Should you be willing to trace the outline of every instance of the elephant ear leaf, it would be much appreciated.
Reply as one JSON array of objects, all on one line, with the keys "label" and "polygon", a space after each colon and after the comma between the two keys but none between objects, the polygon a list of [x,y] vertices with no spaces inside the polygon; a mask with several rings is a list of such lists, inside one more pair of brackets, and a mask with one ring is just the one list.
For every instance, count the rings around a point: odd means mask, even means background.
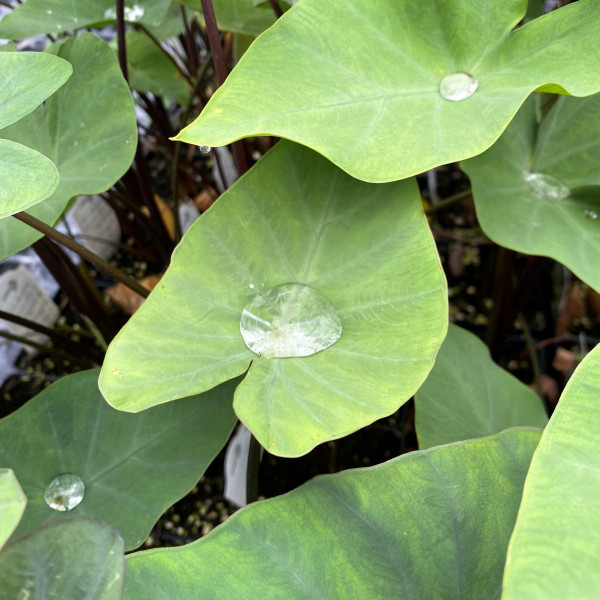
[{"label": "elephant ear leaf", "polygon": [[481,0],[434,0],[429,2],[342,0],[302,0],[254,42],[222,87],[214,95],[199,117],[179,134],[178,139],[204,146],[220,146],[246,136],[268,134],[284,137],[313,148],[356,178],[377,183],[402,179],[437,166],[478,155],[494,143],[530,93],[547,83],[580,97],[600,91],[600,63],[593,49],[600,34],[597,0],[582,0],[539,18],[515,30],[527,9],[527,0],[488,0],[483,11]]}]

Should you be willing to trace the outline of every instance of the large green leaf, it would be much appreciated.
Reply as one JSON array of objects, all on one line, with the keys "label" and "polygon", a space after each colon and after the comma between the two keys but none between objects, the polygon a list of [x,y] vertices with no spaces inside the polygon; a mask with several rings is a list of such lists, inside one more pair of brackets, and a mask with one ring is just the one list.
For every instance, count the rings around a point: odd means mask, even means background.
[{"label": "large green leaf", "polygon": [[[600,33],[596,0],[583,0],[535,20],[510,34],[525,12],[527,0],[490,0],[483,5],[481,0],[433,0],[427,3],[410,0],[302,0],[255,42],[195,122],[179,133],[179,140],[216,147],[247,135],[270,134],[286,137],[315,149],[354,176],[367,181],[382,182],[404,178],[433,167],[473,156],[487,149],[496,140],[530,92],[546,83],[557,83],[573,95],[588,95],[600,90],[600,63],[592,49]],[[463,101],[443,99],[439,90],[445,75],[468,72],[478,80],[478,91]]]},{"label": "large green leaf", "polygon": [[415,396],[416,426],[420,449],[428,447],[493,434],[510,427],[527,425],[543,429],[548,420],[544,407],[539,397],[530,389],[493,362],[486,346],[475,336],[459,327],[451,325],[446,338],[436,358],[435,364],[428,377]]},{"label": "large green leaf", "polygon": [[[138,411],[153,405],[197,393],[252,368],[236,392],[233,409],[269,452],[290,457],[302,454],[321,442],[343,436],[392,412],[415,392],[429,371],[447,329],[447,302],[445,281],[414,180],[378,186],[357,182],[314,152],[289,142],[281,142],[235,185],[190,229],[173,255],[171,266],[153,293],[110,345],[100,378],[100,388],[110,403],[121,410]],[[240,317],[247,304],[281,283],[307,285],[330,302],[343,324],[341,339],[328,348],[310,356],[278,358],[259,357],[246,347],[240,331]]]},{"label": "large green leaf", "polygon": [[[257,36],[269,27],[275,22],[275,17],[273,12],[254,6],[253,0],[212,0],[215,15],[219,28],[224,31],[231,31],[248,35]],[[192,8],[202,11],[201,0],[174,0]]]},{"label": "large green leaf", "polygon": [[76,517],[49,522],[8,544],[0,554],[0,587],[2,598],[13,600],[118,600],[122,599],[124,570],[123,541],[118,532],[106,524],[91,518]]},{"label": "large green leaf", "polygon": [[[94,35],[85,33],[60,45],[58,56],[73,64],[73,76],[36,111],[0,132],[0,137],[11,139],[39,151],[55,163],[61,176],[58,187],[48,199],[31,208],[28,212],[47,223],[55,224],[71,198],[81,194],[95,194],[105,191],[127,171],[135,153],[137,130],[134,105],[129,88],[121,74],[116,56],[107,44]],[[11,217],[0,221],[0,260],[34,243],[42,235]]]},{"label": "large green leaf", "polygon": [[0,219],[1,219],[26,209],[44,200],[53,193],[59,182],[59,174],[54,164],[46,156],[21,144],[0,138],[0,180],[3,184],[0,188]]},{"label": "large green leaf", "polygon": [[27,52],[20,53],[14,52],[0,52],[0,129],[12,124],[32,111],[44,100],[64,84],[72,73],[72,66],[66,61],[51,54]]},{"label": "large green leaf", "polygon": [[538,128],[534,99],[529,99],[497,143],[485,153],[461,164],[463,169],[471,179],[476,208],[480,223],[487,235],[499,244],[524,253],[549,256],[563,263],[594,288],[600,291],[600,274],[596,258],[600,251],[600,172],[597,167],[600,156],[600,93],[588,98],[560,97]]},{"label": "large green leaf", "polygon": [[600,447],[598,443],[598,432],[600,428],[600,347],[596,347],[581,363],[564,390],[559,403],[541,439],[539,447],[534,455],[525,484],[522,501],[508,553],[504,581],[504,599],[553,600],[575,599],[580,600],[595,600],[600,595],[600,570],[598,564],[600,553],[600,512],[597,507],[600,494]]},{"label": "large green leaf", "polygon": [[[17,6],[0,21],[0,37],[8,39],[15,39],[47,34],[59,34],[66,31],[79,29],[108,22],[115,20],[115,0],[91,0],[66,2],[65,0],[27,0]],[[163,21],[170,4],[170,0],[125,0],[125,19],[133,23],[140,23],[148,25],[158,25]]]},{"label": "large green leaf", "polygon": [[142,92],[150,92],[157,96],[174,99],[180,104],[185,106],[189,100],[190,87],[173,64],[145,34],[131,30],[126,34],[127,56],[129,68],[129,80],[132,88]]},{"label": "large green leaf", "polygon": [[200,541],[181,548],[138,553],[128,556],[125,595],[126,600],[159,600],[208,598],[228,600],[308,599],[411,599],[478,600],[498,598],[506,549],[514,523],[528,465],[539,438],[539,431],[517,428],[495,436],[409,454],[379,466],[320,477],[284,496],[250,505]]},{"label": "large green leaf", "polygon": [[27,499],[11,469],[0,468],[0,549],[11,535],[16,528],[22,516],[26,506]]},{"label": "large green leaf", "polygon": [[49,507],[44,498],[47,486],[56,476],[67,473],[76,475],[83,481],[85,492],[80,504],[72,508],[72,514],[96,516],[119,529],[128,549],[136,548],[145,538],[163,511],[187,493],[195,484],[227,440],[236,422],[231,403],[236,382],[229,382],[200,397],[192,397],[135,415],[116,411],[105,403],[97,388],[98,370],[93,370],[72,375],[60,380],[14,413],[0,421],[0,463],[14,470],[29,500],[17,533],[28,530],[45,520],[57,518],[65,513]]}]

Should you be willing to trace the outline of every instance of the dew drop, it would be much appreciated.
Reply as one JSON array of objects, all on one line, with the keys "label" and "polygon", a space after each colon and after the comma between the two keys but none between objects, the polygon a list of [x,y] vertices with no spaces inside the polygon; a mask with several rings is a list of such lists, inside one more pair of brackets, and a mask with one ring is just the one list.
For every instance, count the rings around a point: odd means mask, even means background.
[{"label": "dew drop", "polygon": [[[124,7],[124,19],[130,22],[134,22],[138,21],[142,19],[145,13],[145,8],[139,5],[135,4],[131,7],[127,6]],[[104,11],[104,19],[116,19],[116,11],[114,7],[110,7]]]},{"label": "dew drop", "polygon": [[53,11],[49,9],[47,11],[46,9],[46,13],[49,15],[52,15],[53,13]]},{"label": "dew drop", "polygon": [[462,72],[446,75],[440,83],[439,90],[441,96],[447,100],[460,101],[470,97],[474,94],[478,87],[478,80],[469,74]]},{"label": "dew drop", "polygon": [[590,209],[585,209],[584,214],[585,218],[591,220],[597,220],[599,217],[598,213],[594,210]]},{"label": "dew drop", "polygon": [[524,171],[523,176],[524,179],[534,193],[540,198],[554,202],[558,202],[568,197],[570,193],[570,189],[556,178],[546,174],[527,171]]},{"label": "dew drop", "polygon": [[83,498],[85,493],[85,487],[83,481],[78,475],[70,473],[63,473],[54,478],[46,487],[44,493],[44,499],[48,506],[53,509],[59,511],[69,511],[79,505]]},{"label": "dew drop", "polygon": [[341,320],[328,300],[321,294],[309,286],[293,283],[287,283],[264,290],[247,304],[242,313],[240,325],[241,334],[248,348],[255,353],[266,358],[274,358],[310,356],[332,345],[341,337],[342,331]]},{"label": "dew drop", "polygon": [[206,154],[210,153],[211,149],[211,147],[209,146],[200,146],[199,149],[202,153]]}]

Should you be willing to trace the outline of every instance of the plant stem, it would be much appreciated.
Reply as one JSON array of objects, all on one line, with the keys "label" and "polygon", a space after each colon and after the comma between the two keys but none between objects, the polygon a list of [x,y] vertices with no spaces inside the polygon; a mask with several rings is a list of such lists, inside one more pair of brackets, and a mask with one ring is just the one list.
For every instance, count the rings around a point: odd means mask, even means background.
[{"label": "plant stem", "polygon": [[128,70],[126,53],[125,34],[124,9],[124,0],[116,0],[116,17],[117,39],[119,64],[123,75],[126,81],[128,82]]},{"label": "plant stem", "polygon": [[227,71],[220,39],[219,32],[213,7],[212,0],[201,0],[202,8],[212,56],[219,85],[221,85],[225,82],[227,75]]},{"label": "plant stem", "polygon": [[269,0],[269,4],[270,4],[273,10],[276,17],[279,18],[284,14],[277,1],[278,0]]},{"label": "plant stem", "polygon": [[[227,70],[217,24],[212,3],[212,0],[201,0],[204,17],[211,51],[219,85],[221,85],[225,82],[227,75]],[[244,144],[242,139],[232,143],[232,149],[239,176],[243,175],[248,169],[248,163]]]},{"label": "plant stem", "polygon": [[23,344],[23,345],[30,346],[36,349],[54,356],[62,360],[68,360],[86,369],[96,365],[95,361],[92,365],[76,356],[66,352],[29,340],[28,338],[12,334],[6,331],[0,330],[0,337]]},{"label": "plant stem", "polygon": [[252,434],[250,441],[248,452],[248,457],[246,479],[246,501],[249,504],[257,500],[258,496],[258,480],[260,463],[262,447]]},{"label": "plant stem", "polygon": [[149,296],[149,291],[136,280],[130,276],[113,266],[108,262],[67,236],[59,232],[45,223],[25,212],[21,212],[12,216],[17,219],[47,236],[47,237],[71,250],[77,254],[83,259],[89,262],[102,271],[116,280],[121,282],[125,285],[145,298]]},{"label": "plant stem", "polygon": [[468,189],[457,193],[443,200],[437,204],[430,207],[424,213],[429,216],[437,213],[459,202],[464,199],[468,198],[472,193],[471,189]]},{"label": "plant stem", "polygon": [[56,344],[61,344],[69,348],[71,352],[84,354],[89,358],[96,363],[101,363],[101,358],[100,354],[74,341],[64,334],[35,322],[17,315],[0,310],[0,319],[22,326],[47,336]]},{"label": "plant stem", "polygon": [[523,313],[519,313],[519,319],[523,332],[526,344],[527,351],[529,355],[533,372],[535,389],[540,398],[544,399],[541,383],[541,370],[536,345],[528,323]]},{"label": "plant stem", "polygon": [[147,28],[142,25],[138,24],[136,27],[145,34],[164,55],[175,67],[184,79],[193,87],[193,81],[189,74],[185,72],[179,64],[168,51],[164,48],[160,42]]}]

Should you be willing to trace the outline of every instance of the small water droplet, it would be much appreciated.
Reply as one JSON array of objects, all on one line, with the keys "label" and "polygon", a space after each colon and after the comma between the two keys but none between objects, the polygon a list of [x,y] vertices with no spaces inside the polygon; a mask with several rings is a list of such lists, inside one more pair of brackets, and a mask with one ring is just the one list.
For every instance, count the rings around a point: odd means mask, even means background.
[{"label": "small water droplet", "polygon": [[309,286],[293,283],[287,283],[264,290],[252,299],[243,310],[240,325],[240,330],[245,343],[250,350],[265,358],[310,356],[332,345],[341,337],[342,331],[341,320],[328,300],[320,293]]},{"label": "small water droplet", "polygon": [[255,287],[256,286],[252,283],[250,283],[249,286],[250,289],[254,289]]},{"label": "small water droplet", "polygon": [[53,11],[49,9],[47,11],[46,9],[46,13],[49,15],[52,15],[53,13]]},{"label": "small water droplet", "polygon": [[44,492],[44,499],[48,506],[53,509],[59,511],[69,511],[79,505],[83,498],[85,493],[85,487],[83,481],[78,475],[71,473],[63,473],[54,478],[47,486]]},{"label": "small water droplet", "polygon": [[524,179],[534,193],[540,198],[554,202],[558,202],[569,196],[570,190],[567,186],[552,176],[546,174],[527,171],[524,171],[523,176]]},{"label": "small water droplet", "polygon": [[598,213],[594,210],[590,209],[585,209],[584,214],[585,218],[589,219],[590,220],[597,220],[599,217]]},{"label": "small water droplet", "polygon": [[[130,22],[134,22],[138,21],[144,17],[145,11],[144,7],[136,4],[130,7],[126,5],[124,8],[124,19]],[[104,11],[104,19],[116,19],[116,11],[114,7],[110,7]]]},{"label": "small water droplet", "polygon": [[210,153],[211,149],[211,147],[209,146],[200,146],[199,149],[202,153],[206,154]]},{"label": "small water droplet", "polygon": [[441,96],[447,100],[460,101],[470,97],[474,94],[478,87],[478,80],[468,73],[459,72],[445,76],[440,83],[439,90]]}]

